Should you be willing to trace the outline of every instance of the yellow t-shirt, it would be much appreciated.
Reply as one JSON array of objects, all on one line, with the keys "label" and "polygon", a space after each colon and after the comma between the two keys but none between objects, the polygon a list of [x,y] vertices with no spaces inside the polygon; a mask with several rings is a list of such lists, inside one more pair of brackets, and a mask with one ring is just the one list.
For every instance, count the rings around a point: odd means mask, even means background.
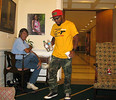
[{"label": "yellow t-shirt", "polygon": [[53,25],[51,32],[51,37],[52,35],[55,39],[55,45],[54,50],[52,54],[54,56],[60,58],[66,58],[68,57],[64,54],[67,52],[72,50],[73,48],[73,38],[77,33],[78,35],[78,32],[74,24],[71,22],[67,20],[59,26],[56,24]]}]

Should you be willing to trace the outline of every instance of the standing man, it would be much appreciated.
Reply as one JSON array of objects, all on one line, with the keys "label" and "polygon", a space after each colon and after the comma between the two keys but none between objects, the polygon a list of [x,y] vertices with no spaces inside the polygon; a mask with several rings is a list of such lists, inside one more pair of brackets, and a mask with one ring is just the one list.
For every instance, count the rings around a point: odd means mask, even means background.
[{"label": "standing man", "polygon": [[[78,32],[74,24],[71,22],[67,20],[65,22],[63,19],[63,15],[62,10],[57,9],[53,11],[52,14],[53,22],[54,20],[56,24],[53,25],[51,32],[51,36],[53,37],[51,42],[53,46],[55,44],[54,50],[52,54],[52,58],[49,66],[49,79],[48,84],[49,82],[49,88],[50,92],[46,97],[45,95],[44,99],[50,99],[58,95],[58,91],[57,78],[57,72],[60,68],[61,67],[63,68],[65,77],[64,82],[64,86],[65,100],[70,100],[71,98],[70,96],[71,92],[71,86],[70,88],[71,82],[72,65],[72,57],[74,56],[76,48],[77,48],[78,42]],[[67,56],[66,54],[68,51],[69,55]]]}]

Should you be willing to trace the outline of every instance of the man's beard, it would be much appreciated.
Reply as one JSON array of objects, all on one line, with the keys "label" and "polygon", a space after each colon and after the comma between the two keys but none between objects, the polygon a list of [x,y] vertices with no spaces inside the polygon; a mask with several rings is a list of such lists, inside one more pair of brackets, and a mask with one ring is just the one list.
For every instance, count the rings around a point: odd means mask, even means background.
[{"label": "man's beard", "polygon": [[60,23],[61,24],[56,24],[59,26],[62,24]]},{"label": "man's beard", "polygon": [[60,26],[61,25],[63,21],[61,20],[62,21],[58,24],[56,25]]}]

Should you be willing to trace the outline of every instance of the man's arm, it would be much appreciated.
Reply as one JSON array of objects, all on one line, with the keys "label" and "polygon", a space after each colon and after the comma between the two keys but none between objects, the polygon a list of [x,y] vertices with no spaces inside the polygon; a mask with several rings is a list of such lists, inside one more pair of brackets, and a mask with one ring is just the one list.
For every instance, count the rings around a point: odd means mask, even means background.
[{"label": "man's arm", "polygon": [[52,47],[55,43],[55,38],[53,36],[51,41]]},{"label": "man's arm", "polygon": [[42,64],[41,60],[37,54],[31,50],[31,53],[35,54],[37,57],[39,61],[38,66],[40,65],[41,67],[41,62]]},{"label": "man's arm", "polygon": [[72,51],[75,51],[77,49],[78,43],[78,34],[76,34],[73,38],[73,47]]},{"label": "man's arm", "polygon": [[32,46],[30,45],[28,46],[30,47],[23,50],[27,53],[28,53],[32,50]]},{"label": "man's arm", "polygon": [[[35,54],[37,57],[39,61],[38,65],[37,66],[41,66],[41,60],[38,55],[34,52],[32,50],[32,46],[29,45],[29,46],[30,47],[23,50],[27,53],[30,53],[28,52]],[[39,68],[40,68],[41,67],[39,67]]]},{"label": "man's arm", "polygon": [[39,56],[34,52],[32,50],[31,53],[33,53],[37,56],[38,60],[40,60]]},{"label": "man's arm", "polygon": [[37,56],[38,60],[40,60],[39,56],[34,52],[32,50],[32,46],[30,45],[28,46],[30,47],[23,50],[27,53],[31,52],[29,53],[33,53]]},{"label": "man's arm", "polygon": [[74,57],[76,49],[77,49],[78,43],[78,34],[76,34],[73,38],[73,49],[71,50],[69,55],[71,58]]}]

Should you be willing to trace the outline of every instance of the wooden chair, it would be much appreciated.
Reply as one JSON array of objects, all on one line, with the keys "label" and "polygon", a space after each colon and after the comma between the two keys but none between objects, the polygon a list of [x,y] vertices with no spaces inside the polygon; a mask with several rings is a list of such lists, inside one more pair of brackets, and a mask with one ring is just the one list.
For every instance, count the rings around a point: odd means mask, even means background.
[{"label": "wooden chair", "polygon": [[95,95],[94,100],[97,100],[97,98],[105,98],[105,100],[114,100],[114,98],[116,98],[115,94],[116,92],[115,93],[116,89],[116,45],[114,43],[108,42],[104,42],[106,43],[97,43],[96,46],[96,62],[95,67],[96,65],[95,81],[94,85]]},{"label": "wooden chair", "polygon": [[23,56],[22,64],[22,68],[16,68],[15,65],[16,59],[15,58],[15,54],[14,54],[9,51],[4,51],[5,57],[5,58],[4,62],[5,60],[4,65],[4,83],[6,88],[7,84],[7,80],[6,77],[7,73],[13,73],[13,78],[15,81],[16,77],[19,81],[19,84],[18,85],[23,89],[25,86],[27,81],[28,81],[30,74],[30,69],[24,68],[24,54],[22,54]]}]

